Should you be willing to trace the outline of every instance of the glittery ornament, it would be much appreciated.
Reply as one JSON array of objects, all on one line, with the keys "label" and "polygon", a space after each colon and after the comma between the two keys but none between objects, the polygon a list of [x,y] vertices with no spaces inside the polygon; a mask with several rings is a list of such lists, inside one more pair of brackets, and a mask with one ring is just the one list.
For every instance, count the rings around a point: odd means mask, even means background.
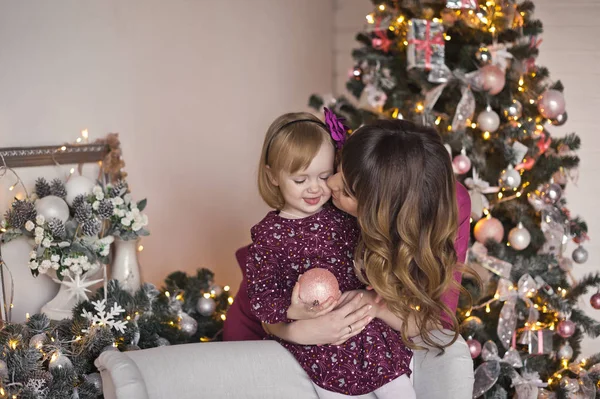
[{"label": "glittery ornament", "polygon": [[206,317],[211,316],[214,312],[216,308],[216,303],[213,299],[209,297],[207,298],[203,296],[198,299],[198,301],[196,307],[196,309],[201,315]]},{"label": "glittery ornament", "polygon": [[457,174],[463,174],[467,173],[470,169],[472,165],[471,161],[467,156],[463,154],[458,154],[460,155],[455,156],[452,162],[454,172]]},{"label": "glittery ornament", "polygon": [[299,295],[300,299],[305,303],[317,306],[322,303],[323,303],[329,298],[337,299],[340,295],[339,286],[337,279],[330,271],[320,268],[314,268],[307,271],[300,277],[299,282],[300,286]]},{"label": "glittery ornament", "polygon": [[84,376],[84,379],[89,383],[93,384],[95,388],[99,390],[101,393],[102,389],[102,379],[99,373],[95,372]]},{"label": "glittery ornament", "polygon": [[522,115],[522,109],[523,109],[522,105],[518,100],[514,99],[513,99],[509,105],[502,107],[503,114],[507,119],[518,120]]},{"label": "glittery ornament", "polygon": [[47,338],[46,334],[44,333],[40,333],[31,337],[29,341],[29,347],[33,348],[40,349],[42,348]]},{"label": "glittery ornament", "polygon": [[600,292],[599,292],[595,294],[590,298],[590,304],[594,309],[599,310],[600,310]]},{"label": "glittery ornament", "polygon": [[548,183],[542,187],[540,198],[547,204],[556,204],[560,199],[562,195],[562,190],[560,186],[555,183]]},{"label": "glittery ornament", "polygon": [[554,126],[560,126],[564,125],[567,121],[568,119],[568,115],[566,111],[549,121]]},{"label": "glittery ornament", "polygon": [[170,346],[170,343],[166,338],[160,337],[156,339],[156,346],[160,347],[161,346]]},{"label": "glittery ornament", "polygon": [[506,169],[502,171],[499,180],[499,185],[505,189],[510,189],[510,190],[518,188],[521,183],[521,176],[519,172],[513,168],[510,164]]},{"label": "glittery ornament", "polygon": [[557,333],[563,338],[568,338],[572,336],[575,332],[576,331],[576,327],[575,323],[570,320],[564,320],[560,321],[557,327]]},{"label": "glittery ornament", "polygon": [[474,233],[475,239],[479,242],[483,244],[490,239],[499,243],[502,241],[504,234],[504,229],[502,223],[498,219],[491,217],[486,217],[478,221],[474,228]]},{"label": "glittery ornament", "polygon": [[51,357],[48,368],[51,370],[60,369],[69,369],[73,367],[71,360],[65,355],[59,352],[55,352]]},{"label": "glittery ornament", "polygon": [[570,360],[573,356],[573,349],[568,342],[565,342],[559,349],[557,353],[558,357],[562,360]]},{"label": "glittery ornament", "polygon": [[480,355],[482,348],[481,344],[479,341],[472,339],[470,339],[466,341],[467,345],[468,345],[471,356],[474,360],[476,358]]},{"label": "glittery ornament", "polygon": [[510,230],[508,237],[508,241],[513,249],[519,251],[527,248],[531,241],[531,235],[529,231],[524,227],[522,223],[519,223],[516,227]]},{"label": "glittery ornament", "polygon": [[479,128],[483,131],[491,132],[495,132],[498,128],[500,124],[500,118],[496,112],[492,110],[492,108],[488,106],[487,108],[478,115],[477,122]]},{"label": "glittery ornament", "polygon": [[500,93],[503,89],[505,85],[506,81],[505,73],[502,70],[502,69],[495,65],[487,65],[480,69],[480,75],[482,84],[482,88],[487,91],[492,95],[496,95]]},{"label": "glittery ornament", "polygon": [[196,333],[198,325],[197,321],[186,313],[182,311],[179,315],[179,326],[181,330],[185,333],[189,335],[192,335]]},{"label": "glittery ornament", "polygon": [[573,261],[579,264],[584,264],[587,260],[589,255],[587,250],[582,246],[580,245],[573,251],[572,256]]},{"label": "glittery ornament", "polygon": [[540,113],[544,118],[551,119],[557,118],[557,117],[565,112],[565,101],[564,97],[562,93],[556,90],[546,90],[538,99],[538,109]]}]

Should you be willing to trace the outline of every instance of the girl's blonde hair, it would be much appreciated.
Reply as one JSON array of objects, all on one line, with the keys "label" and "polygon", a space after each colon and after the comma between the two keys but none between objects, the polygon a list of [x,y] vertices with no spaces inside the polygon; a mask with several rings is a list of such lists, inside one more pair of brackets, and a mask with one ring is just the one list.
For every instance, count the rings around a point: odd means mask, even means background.
[{"label": "girl's blonde hair", "polygon": [[271,208],[282,209],[285,204],[283,197],[278,187],[270,180],[269,173],[277,177],[281,172],[294,173],[308,167],[323,143],[329,143],[333,146],[333,141],[325,125],[315,116],[309,113],[301,112],[297,113],[287,113],[275,119],[268,129],[263,144],[258,170],[258,186],[261,197]]},{"label": "girl's blonde hair", "polygon": [[[397,120],[380,120],[360,128],[349,138],[342,151],[341,165],[347,191],[357,200],[357,212],[361,235],[355,257],[362,261],[363,268],[356,273],[385,300],[389,309],[404,321],[414,319],[425,344],[440,348],[448,346],[457,339],[459,330],[456,316],[440,299],[448,289],[463,289],[452,276],[459,266],[454,245],[458,229],[455,179],[448,154],[436,130]],[[443,345],[430,334],[427,327],[441,325],[443,313],[449,316],[455,336],[450,343]],[[408,325],[404,323],[401,333],[406,346],[416,347],[408,338]]]}]

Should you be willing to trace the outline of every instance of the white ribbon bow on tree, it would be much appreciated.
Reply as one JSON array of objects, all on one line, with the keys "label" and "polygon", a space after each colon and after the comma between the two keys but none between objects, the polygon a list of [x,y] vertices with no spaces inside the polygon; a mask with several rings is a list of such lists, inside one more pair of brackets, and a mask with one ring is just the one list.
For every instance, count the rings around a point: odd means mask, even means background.
[{"label": "white ribbon bow on tree", "polygon": [[484,209],[489,209],[490,204],[485,194],[491,194],[499,192],[500,188],[495,186],[491,186],[490,183],[480,178],[479,174],[473,166],[472,171],[472,177],[467,178],[464,182],[469,190],[472,205],[471,210],[471,215],[475,221],[481,218]]},{"label": "white ribbon bow on tree", "polygon": [[498,283],[496,294],[499,300],[505,302],[500,313],[497,330],[498,336],[503,346],[507,349],[510,347],[513,336],[515,333],[517,322],[517,316],[515,308],[519,298],[523,300],[527,305],[529,309],[529,315],[528,322],[531,324],[537,322],[539,317],[539,313],[533,306],[530,296],[537,292],[537,285],[534,279],[528,274],[524,274],[518,281],[516,289],[510,280],[501,278]]},{"label": "white ribbon bow on tree", "polygon": [[498,348],[493,341],[487,341],[483,346],[481,354],[482,358],[485,361],[475,370],[474,379],[473,399],[482,395],[490,389],[497,381],[501,371],[501,363],[505,363],[514,368],[519,368],[523,366],[519,353],[513,348],[508,349],[501,359],[498,354]]}]

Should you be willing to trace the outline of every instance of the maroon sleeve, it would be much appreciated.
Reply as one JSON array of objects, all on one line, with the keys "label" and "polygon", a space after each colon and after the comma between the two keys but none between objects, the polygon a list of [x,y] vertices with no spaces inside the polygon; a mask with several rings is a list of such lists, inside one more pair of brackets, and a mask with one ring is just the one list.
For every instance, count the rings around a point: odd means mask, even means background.
[{"label": "maroon sleeve", "polygon": [[277,258],[272,249],[262,244],[259,234],[257,238],[253,237],[254,242],[249,248],[246,266],[246,271],[248,294],[250,300],[251,312],[255,316],[261,321],[268,324],[274,324],[282,322],[288,322],[287,315],[287,310],[291,303],[291,298],[284,288],[285,283],[279,271],[279,264]]},{"label": "maroon sleeve", "polygon": [[[454,246],[457,254],[457,260],[461,263],[465,262],[469,242],[470,230],[470,223],[471,203],[469,194],[465,187],[457,182],[456,187],[456,191],[458,210],[458,231]],[[456,312],[459,296],[459,291],[456,287],[443,294],[441,300],[452,312]],[[455,279],[460,285],[462,276],[460,271],[455,271],[454,276]],[[442,315],[443,322],[449,323],[451,319],[446,315]]]}]

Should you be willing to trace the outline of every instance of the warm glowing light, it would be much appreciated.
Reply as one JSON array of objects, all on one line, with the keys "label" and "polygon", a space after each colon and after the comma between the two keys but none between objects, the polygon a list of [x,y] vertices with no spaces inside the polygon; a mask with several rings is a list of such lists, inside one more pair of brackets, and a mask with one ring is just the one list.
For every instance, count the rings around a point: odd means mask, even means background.
[{"label": "warm glowing light", "polygon": [[26,313],[26,319],[29,320],[30,316],[30,314],[28,313]]},{"label": "warm glowing light", "polygon": [[494,33],[496,30],[495,26],[491,26],[489,30],[489,32]]},{"label": "warm glowing light", "polygon": [[449,125],[447,128],[447,129],[450,133],[452,130],[452,125]]},{"label": "warm glowing light", "polygon": [[208,293],[205,293],[203,294],[204,298],[208,299],[212,296]]},{"label": "warm glowing light", "polygon": [[75,172],[75,168],[71,168],[70,170],[70,174],[73,174]]},{"label": "warm glowing light", "polygon": [[126,318],[128,321],[131,320],[131,316],[128,315]]},{"label": "warm glowing light", "polygon": [[503,196],[503,193],[501,192],[498,193],[498,197],[500,200]]},{"label": "warm glowing light", "polygon": [[19,342],[16,340],[12,339],[10,340],[9,341],[9,347],[14,350],[17,348]]},{"label": "warm glowing light", "polygon": [[374,19],[373,15],[370,14],[366,16],[367,21],[369,24],[373,24],[374,23]]},{"label": "warm glowing light", "polygon": [[230,290],[230,286],[227,285],[223,287],[223,289],[226,293],[227,292]]},{"label": "warm glowing light", "polygon": [[451,40],[451,36],[450,35],[446,35],[446,33],[444,36],[446,41],[450,41]]},{"label": "warm glowing light", "polygon": [[485,140],[489,140],[491,136],[490,132],[487,131],[483,133],[483,139]]},{"label": "warm glowing light", "polygon": [[77,143],[81,143],[82,140],[81,137],[78,137],[76,140]]},{"label": "warm glowing light", "polygon": [[522,76],[519,80],[519,86],[523,86],[524,85],[524,81]]},{"label": "warm glowing light", "polygon": [[473,219],[472,216],[470,219],[470,223],[473,223]]},{"label": "warm glowing light", "polygon": [[417,103],[416,107],[416,111],[418,112],[422,112],[424,110],[424,106],[423,103],[419,103],[421,102]]},{"label": "warm glowing light", "polygon": [[223,321],[227,320],[226,319],[226,316],[227,315],[223,314],[220,316]]},{"label": "warm glowing light", "polygon": [[9,188],[9,191],[13,191],[15,187],[15,185],[11,185]]},{"label": "warm glowing light", "polygon": [[553,379],[551,378],[548,379],[548,384],[551,385],[553,381]]},{"label": "warm glowing light", "polygon": [[210,340],[210,338],[206,337],[200,337],[200,341],[203,342],[209,342]]},{"label": "warm glowing light", "polygon": [[381,4],[382,5],[378,5],[380,6],[378,7],[380,11],[384,11],[385,9],[385,5]]},{"label": "warm glowing light", "polygon": [[470,317],[471,313],[470,309],[469,312],[468,310],[465,314],[466,317]]},{"label": "warm glowing light", "polygon": [[442,118],[439,116],[438,116],[435,121],[435,123],[434,121],[435,125],[439,125],[441,122]]},{"label": "warm glowing light", "polygon": [[84,139],[88,139],[89,135],[88,131],[89,130],[86,129],[82,130],[81,134]]},{"label": "warm glowing light", "polygon": [[142,252],[144,250],[144,246],[143,245],[139,245],[138,250],[138,252]]},{"label": "warm glowing light", "polygon": [[228,297],[228,302],[230,305],[233,304],[233,300],[234,301],[233,297]]},{"label": "warm glowing light", "polygon": [[490,305],[488,303],[486,306],[486,313],[490,313],[491,311]]},{"label": "warm glowing light", "polygon": [[403,41],[403,43],[406,47],[408,45],[408,41]]},{"label": "warm glowing light", "polygon": [[182,294],[178,294],[176,297],[176,300],[181,301],[183,300],[183,296]]},{"label": "warm glowing light", "polygon": [[165,296],[168,298],[170,298],[170,292],[169,291],[165,291]]},{"label": "warm glowing light", "polygon": [[398,16],[397,22],[400,23],[400,24],[404,22],[405,18],[402,14],[399,18]]},{"label": "warm glowing light", "polygon": [[471,128],[475,129],[477,126],[477,124],[475,123],[471,123]]}]

